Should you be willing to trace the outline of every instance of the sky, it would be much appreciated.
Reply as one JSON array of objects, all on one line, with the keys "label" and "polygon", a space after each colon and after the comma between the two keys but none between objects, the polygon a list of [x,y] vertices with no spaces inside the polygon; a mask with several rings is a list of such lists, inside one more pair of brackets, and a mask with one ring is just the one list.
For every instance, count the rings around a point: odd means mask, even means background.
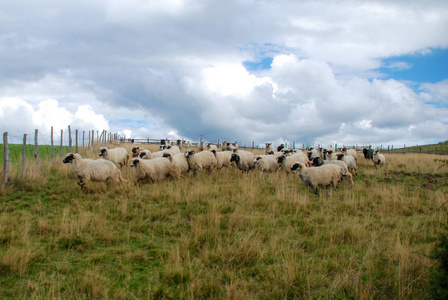
[{"label": "sky", "polygon": [[284,143],[309,146],[338,144],[351,145],[391,145],[395,147],[438,142],[448,140],[448,2],[444,0],[314,1],[198,0],[129,0],[63,1],[49,0],[33,1],[0,1],[0,131],[18,137],[35,129],[44,134],[53,126],[56,131],[70,127],[80,130],[107,130],[129,138],[182,139],[193,141],[236,141],[243,145],[271,143],[276,144]]}]

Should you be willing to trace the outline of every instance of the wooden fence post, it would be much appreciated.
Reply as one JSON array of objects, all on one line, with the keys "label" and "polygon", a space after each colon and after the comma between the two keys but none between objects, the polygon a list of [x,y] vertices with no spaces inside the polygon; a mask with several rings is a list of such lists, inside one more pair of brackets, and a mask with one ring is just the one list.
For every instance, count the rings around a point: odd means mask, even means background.
[{"label": "wooden fence post", "polygon": [[3,136],[4,152],[4,174],[5,178],[4,179],[4,183],[7,184],[8,180],[9,162],[9,157],[8,138],[8,132],[4,132]]},{"label": "wooden fence post", "polygon": [[72,153],[72,143],[71,130],[70,125],[68,125],[68,129],[69,145],[69,152]]},{"label": "wooden fence post", "polygon": [[75,132],[75,152],[78,153],[78,129],[76,129]]},{"label": "wooden fence post", "polygon": [[35,136],[34,141],[35,139],[34,155],[36,159],[36,163],[38,168],[40,167],[39,157],[38,140],[38,129],[36,129],[35,132]]},{"label": "wooden fence post", "polygon": [[23,139],[22,159],[22,177],[25,177],[26,165],[26,150],[27,134],[24,134]]},{"label": "wooden fence post", "polygon": [[85,145],[85,141],[84,143],[85,137],[85,131],[83,131],[82,140],[82,146],[84,149]]},{"label": "wooden fence post", "polygon": [[63,144],[63,131],[61,128],[61,134],[60,149],[60,156],[61,160],[63,156],[63,148],[62,150]]},{"label": "wooden fence post", "polygon": [[92,141],[91,139],[92,145],[92,149],[94,146],[94,130],[92,130]]},{"label": "wooden fence post", "polygon": [[53,127],[52,125],[51,130],[51,162],[53,165],[54,161],[54,138],[53,133],[54,135]]}]

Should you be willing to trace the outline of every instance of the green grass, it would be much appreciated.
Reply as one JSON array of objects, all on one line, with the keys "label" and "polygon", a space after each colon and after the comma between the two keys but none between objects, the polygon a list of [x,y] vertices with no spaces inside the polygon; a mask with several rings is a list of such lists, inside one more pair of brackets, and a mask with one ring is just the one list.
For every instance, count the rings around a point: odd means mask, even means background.
[{"label": "green grass", "polygon": [[[0,188],[0,299],[36,298],[139,299],[217,298],[254,299],[300,298],[355,299],[430,298],[430,269],[436,264],[431,255],[437,234],[447,222],[448,214],[447,198],[448,166],[433,159],[438,156],[420,155],[387,155],[387,169],[376,170],[371,162],[359,159],[359,176],[354,176],[355,188],[344,183],[329,197],[313,195],[296,176],[283,174],[242,173],[234,169],[224,169],[212,174],[201,173],[197,176],[185,176],[179,180],[134,186],[130,184],[121,191],[115,184],[89,183],[87,192],[81,192],[69,167],[56,160],[54,165],[44,161],[39,169],[33,169],[25,180],[14,172],[9,184]],[[122,175],[132,182],[131,168],[125,168]],[[83,157],[96,157],[96,152],[86,150]]]}]

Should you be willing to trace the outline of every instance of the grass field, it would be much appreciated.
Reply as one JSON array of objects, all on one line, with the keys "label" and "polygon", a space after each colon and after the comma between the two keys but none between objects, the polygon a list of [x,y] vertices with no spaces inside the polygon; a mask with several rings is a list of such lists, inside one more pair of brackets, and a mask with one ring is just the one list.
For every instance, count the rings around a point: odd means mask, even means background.
[{"label": "grass field", "polygon": [[[280,172],[276,174],[242,173],[234,169],[223,169],[210,175],[206,173],[154,184],[128,185],[122,190],[113,183],[88,183],[88,192],[81,192],[68,165],[63,165],[59,158],[52,164],[46,159],[42,159],[39,170],[30,160],[25,179],[21,178],[20,164],[10,166],[11,177],[8,185],[0,185],[0,299],[7,299],[156,299],[198,298],[237,299],[321,298],[328,299],[416,299],[430,298],[429,283],[431,270],[437,262],[430,257],[437,235],[448,222],[448,164],[445,156],[418,154],[386,154],[387,169],[376,170],[370,161],[358,158],[359,175],[354,177],[354,189],[345,182],[329,197],[312,194],[297,177]],[[98,157],[95,150],[81,149],[83,157]],[[123,176],[132,182],[131,168],[123,168]]]}]

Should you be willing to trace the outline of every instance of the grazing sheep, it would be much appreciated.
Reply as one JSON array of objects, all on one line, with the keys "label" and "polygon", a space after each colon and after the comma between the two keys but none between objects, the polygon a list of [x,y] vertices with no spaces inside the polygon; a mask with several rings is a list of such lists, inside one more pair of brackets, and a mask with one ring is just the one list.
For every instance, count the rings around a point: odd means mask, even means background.
[{"label": "grazing sheep", "polygon": [[274,172],[278,171],[279,167],[276,157],[272,155],[258,155],[254,157],[254,159],[255,169],[259,170],[263,172]]},{"label": "grazing sheep", "polygon": [[205,143],[201,140],[198,146],[199,150],[202,151],[205,149]]},{"label": "grazing sheep", "polygon": [[169,159],[175,169],[181,174],[185,174],[189,172],[189,165],[187,160],[184,154],[182,153],[177,153],[173,155],[170,153],[164,153],[163,156],[164,157]]},{"label": "grazing sheep", "polygon": [[339,166],[332,164],[328,164],[318,167],[306,167],[304,163],[296,162],[291,167],[291,171],[299,175],[299,176],[306,186],[310,186],[314,191],[315,193],[319,195],[318,186],[330,186],[329,196],[332,194],[333,190],[337,185],[341,179],[342,176],[341,171]]},{"label": "grazing sheep", "polygon": [[343,161],[339,160],[323,160],[319,157],[315,157],[312,161],[312,165],[317,167],[320,166],[327,164],[334,164],[340,167],[342,177],[347,179],[349,183],[353,186],[354,186],[353,175],[349,172],[347,164]]},{"label": "grazing sheep", "polygon": [[247,172],[255,167],[254,162],[254,155],[252,152],[248,151],[239,150],[235,149],[233,152],[231,159],[231,162],[235,161],[236,164],[238,168],[239,169],[243,172]]},{"label": "grazing sheep", "polygon": [[194,175],[197,175],[197,172],[203,169],[207,170],[211,173],[215,168],[217,163],[215,156],[212,152],[208,151],[204,151],[197,153],[196,154],[194,150],[190,150],[185,152],[185,156],[188,162],[190,170],[194,171]]},{"label": "grazing sheep", "polygon": [[206,148],[208,150],[213,150],[217,151],[218,150],[217,146],[210,143],[207,143]]},{"label": "grazing sheep", "polygon": [[78,185],[80,185],[81,189],[82,190],[88,181],[101,181],[105,182],[109,179],[115,180],[119,185],[122,189],[121,182],[126,183],[128,182],[122,178],[121,173],[114,163],[108,160],[102,159],[93,160],[91,159],[83,159],[80,154],[74,153],[76,154],[70,153],[66,155],[63,161],[64,164],[69,163],[71,169],[79,180]]},{"label": "grazing sheep", "polygon": [[180,175],[178,171],[174,168],[169,159],[160,157],[149,160],[146,160],[138,158],[133,158],[131,161],[131,165],[134,169],[134,174],[138,182],[144,180],[151,182],[156,182],[161,181],[168,178],[174,179],[178,179]]},{"label": "grazing sheep", "polygon": [[381,168],[381,167],[386,165],[386,160],[384,156],[385,155],[380,154],[378,150],[376,150],[373,155],[373,161],[376,169],[377,167]]},{"label": "grazing sheep", "polygon": [[150,153],[152,152],[148,150],[146,151],[141,151],[140,155],[139,153],[139,158],[144,159],[151,159],[163,157],[165,153],[169,153],[173,155],[177,154],[175,151],[171,150],[161,150],[156,152]]},{"label": "grazing sheep", "polygon": [[99,150],[99,156],[114,163],[114,164],[119,165],[120,165],[121,168],[123,165],[127,165],[129,158],[130,157],[125,148],[119,148],[109,149],[106,147],[100,147]]},{"label": "grazing sheep", "polygon": [[365,160],[366,159],[373,159],[374,151],[374,150],[370,148],[366,149],[368,148],[363,148],[363,152]]},{"label": "grazing sheep", "polygon": [[352,156],[355,160],[356,161],[357,161],[358,155],[357,156],[357,151],[354,149],[348,149],[345,147],[342,148],[342,153],[343,153],[347,156]]},{"label": "grazing sheep", "polygon": [[354,158],[351,156],[346,156],[345,154],[341,153],[337,153],[336,155],[338,160],[344,161],[346,163],[349,170],[353,175],[358,175],[357,170],[356,162]]},{"label": "grazing sheep", "polygon": [[265,154],[267,155],[271,155],[280,156],[282,153],[272,146],[272,143],[265,143]]},{"label": "grazing sheep", "polygon": [[217,162],[216,168],[219,170],[223,168],[224,167],[229,167],[231,164],[231,157],[233,152],[231,151],[223,151],[217,152],[217,151],[213,149],[214,150],[208,150],[214,154]]},{"label": "grazing sheep", "polygon": [[283,155],[279,155],[281,156],[277,157],[277,162],[281,167],[284,170],[288,173],[292,172],[291,171],[291,167],[294,163],[299,162],[300,162],[308,166],[311,164],[305,154],[301,152],[301,153],[296,154],[289,156]]},{"label": "grazing sheep", "polygon": [[[145,151],[147,149],[143,149],[137,146],[138,147],[133,147],[131,152],[132,158],[138,157],[141,151]],[[147,151],[149,151],[148,149]]]}]

